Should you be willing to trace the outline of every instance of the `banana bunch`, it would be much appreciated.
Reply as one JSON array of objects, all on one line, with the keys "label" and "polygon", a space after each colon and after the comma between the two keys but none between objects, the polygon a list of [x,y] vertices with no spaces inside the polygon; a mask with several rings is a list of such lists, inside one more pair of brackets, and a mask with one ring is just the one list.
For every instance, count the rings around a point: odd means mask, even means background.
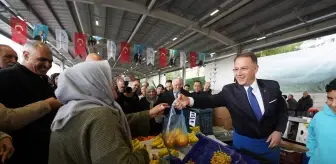
[{"label": "banana bunch", "polygon": [[200,126],[194,126],[196,127],[191,127],[189,128],[193,131],[191,132],[196,134],[197,133],[201,133]]},{"label": "banana bunch", "polygon": [[188,133],[189,144],[190,143],[194,143],[198,142],[199,139],[197,138],[195,133],[193,131],[192,133]]},{"label": "banana bunch", "polygon": [[[167,148],[163,148],[165,149],[161,149],[158,153],[158,156],[161,158],[167,155],[168,155],[168,149]],[[177,157],[179,156],[179,151],[172,149],[170,149],[170,152],[172,156]]]},{"label": "banana bunch", "polygon": [[133,151],[144,148],[143,144],[137,139],[134,139],[133,141],[132,139]]},{"label": "banana bunch", "polygon": [[152,148],[156,148],[160,149],[165,147],[162,137],[162,134],[159,135],[154,138],[154,140],[151,145]]},{"label": "banana bunch", "polygon": [[179,151],[178,151],[174,149],[172,149],[170,153],[171,153],[172,156],[177,157],[179,156]]},{"label": "banana bunch", "polygon": [[161,149],[158,153],[158,156],[162,158],[163,157],[167,155],[168,155],[168,149],[167,148],[163,148],[165,149]]}]

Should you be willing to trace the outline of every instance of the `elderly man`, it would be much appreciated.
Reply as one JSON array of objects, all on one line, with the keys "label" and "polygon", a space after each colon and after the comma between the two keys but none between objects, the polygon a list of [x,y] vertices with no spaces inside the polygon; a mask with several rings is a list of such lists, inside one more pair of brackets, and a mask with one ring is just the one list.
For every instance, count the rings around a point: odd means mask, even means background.
[{"label": "elderly man", "polygon": [[[176,98],[177,98],[179,94],[182,94],[186,96],[190,96],[190,93],[186,91],[182,88],[183,86],[183,80],[179,78],[178,79],[174,79],[172,82],[172,90],[164,92],[159,98],[157,103],[168,103],[169,106],[171,106]],[[166,109],[165,114],[169,114],[167,112],[170,110]]]},{"label": "elderly man", "polygon": [[[50,85],[49,86],[47,76],[46,74],[52,65],[52,53],[49,47],[42,42],[33,40],[26,43],[23,49],[23,54],[24,60],[22,65],[18,63],[14,66],[6,69],[0,70],[0,103],[9,108],[17,108],[36,102],[47,99],[51,97],[55,97],[54,92]],[[56,113],[56,110],[46,115],[22,128],[11,133],[16,151],[13,156],[8,162],[11,163],[48,163],[48,153],[49,147],[50,127],[51,123]]]},{"label": "elderly man", "polygon": [[234,72],[237,82],[230,84],[224,86],[221,92],[215,95],[190,98],[180,95],[180,96],[176,105],[177,108],[182,108],[188,105],[197,108],[204,108],[225,106],[229,111],[232,118],[232,122],[235,130],[233,134],[233,146],[238,149],[249,153],[267,160],[269,163],[279,163],[280,157],[280,149],[278,146],[281,140],[281,134],[285,131],[288,119],[287,106],[281,94],[279,83],[275,81],[269,80],[256,79],[256,74],[259,69],[256,55],[249,52],[238,55],[234,60]]},{"label": "elderly man", "polygon": [[85,61],[97,61],[104,60],[101,56],[95,53],[89,53],[91,54],[87,54],[89,55],[87,56]]},{"label": "elderly man", "polygon": [[0,44],[0,69],[1,69],[13,66],[17,63],[18,57],[16,52],[9,46]]},{"label": "elderly man", "polygon": [[297,116],[307,116],[308,110],[310,108],[313,106],[313,101],[311,97],[307,91],[306,91],[302,93],[304,94],[303,95],[302,98],[300,98],[297,104],[296,113],[297,111]]}]

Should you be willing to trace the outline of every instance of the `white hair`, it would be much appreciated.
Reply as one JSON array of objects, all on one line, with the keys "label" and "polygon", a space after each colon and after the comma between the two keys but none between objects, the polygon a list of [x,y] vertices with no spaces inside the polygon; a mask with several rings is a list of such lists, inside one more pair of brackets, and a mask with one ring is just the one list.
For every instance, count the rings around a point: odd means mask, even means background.
[{"label": "white hair", "polygon": [[43,42],[35,40],[28,40],[24,46],[23,47],[23,52],[27,52],[31,55],[35,54],[36,51],[38,47],[39,47],[43,44],[44,44]]},{"label": "white hair", "polygon": [[180,81],[181,85],[183,85],[183,80],[181,78],[177,78],[172,81],[173,85],[176,84],[177,81]]}]

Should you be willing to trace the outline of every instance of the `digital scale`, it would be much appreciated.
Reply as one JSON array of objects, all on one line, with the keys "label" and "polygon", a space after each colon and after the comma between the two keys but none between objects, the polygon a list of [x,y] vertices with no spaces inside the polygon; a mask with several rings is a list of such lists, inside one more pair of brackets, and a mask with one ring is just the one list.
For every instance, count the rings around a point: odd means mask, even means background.
[{"label": "digital scale", "polygon": [[312,118],[304,117],[293,117],[289,116],[286,129],[284,133],[282,138],[285,140],[288,140],[299,144],[304,145],[307,143],[308,133],[308,125]]}]

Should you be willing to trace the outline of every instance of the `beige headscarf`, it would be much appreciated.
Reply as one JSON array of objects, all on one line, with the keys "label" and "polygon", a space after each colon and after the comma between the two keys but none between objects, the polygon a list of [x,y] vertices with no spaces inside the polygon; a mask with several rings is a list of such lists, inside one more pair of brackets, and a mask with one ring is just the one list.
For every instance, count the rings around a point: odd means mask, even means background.
[{"label": "beige headscarf", "polygon": [[66,69],[64,73],[61,73],[58,82],[58,87],[55,92],[58,99],[65,105],[60,108],[52,123],[51,128],[52,132],[63,128],[67,123],[71,119],[81,112],[92,109],[96,107],[107,107],[116,112],[119,113],[120,119],[120,123],[125,130],[131,141],[131,134],[127,120],[127,119],[121,108],[119,104],[114,101],[114,99],[111,86],[112,86],[112,74],[110,64],[106,61],[94,61],[92,62],[84,62],[76,65],[70,68]]}]

